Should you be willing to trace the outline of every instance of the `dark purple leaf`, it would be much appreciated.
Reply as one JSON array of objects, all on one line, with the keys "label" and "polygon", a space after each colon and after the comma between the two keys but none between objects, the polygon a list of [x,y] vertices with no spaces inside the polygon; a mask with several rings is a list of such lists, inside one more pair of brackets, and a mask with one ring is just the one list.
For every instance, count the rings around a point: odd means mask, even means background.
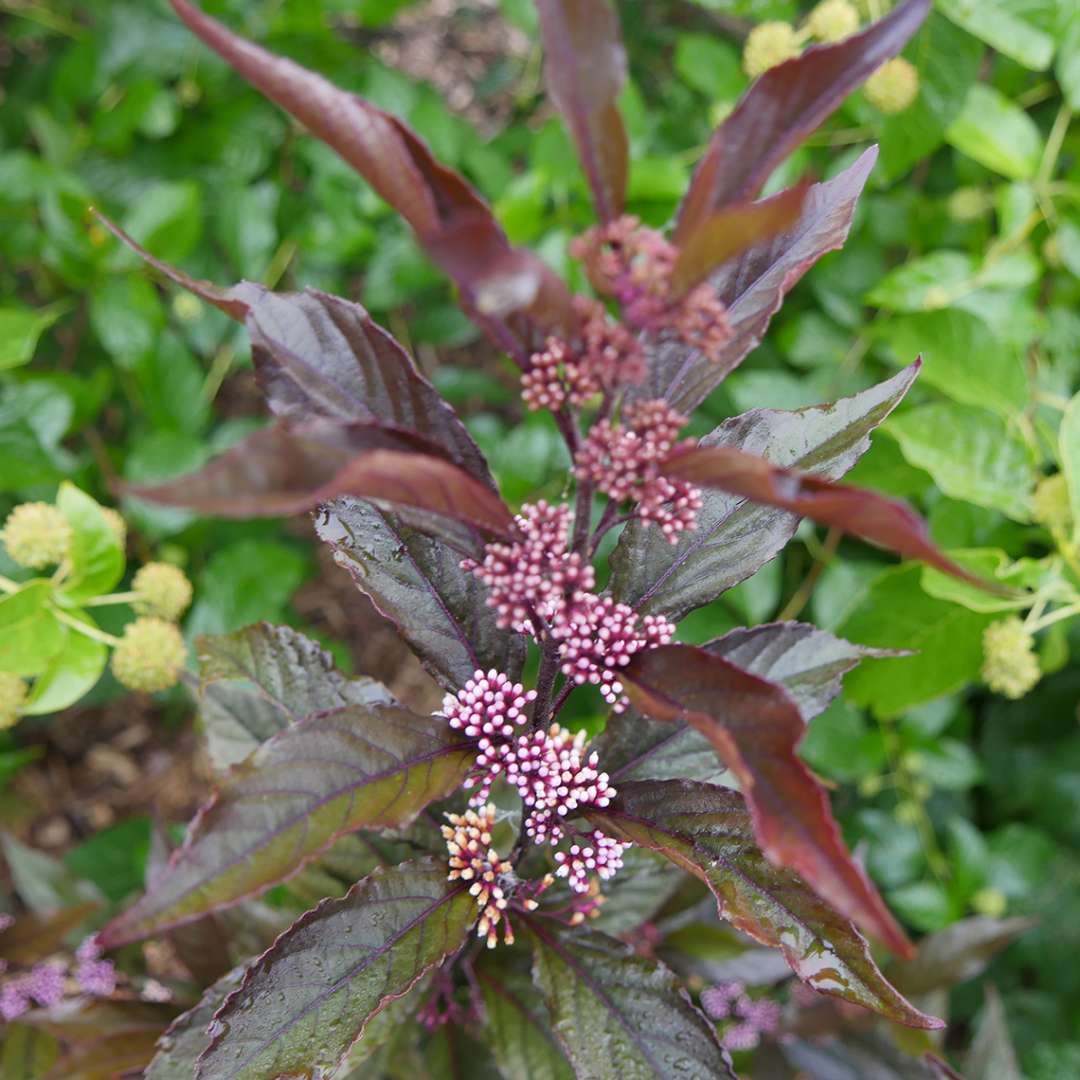
[{"label": "dark purple leaf", "polygon": [[527,922],[534,940],[533,978],[546,1002],[553,1030],[578,1076],[598,1080],[686,1080],[690,1078],[736,1078],[728,1056],[717,1040],[714,1027],[691,1003],[673,974],[663,965],[636,954],[632,948],[604,934],[582,928],[572,930],[553,920],[533,917]]},{"label": "dark purple leaf", "polygon": [[347,677],[334,668],[332,657],[315,642],[290,627],[261,622],[227,635],[203,635],[195,640],[200,669],[200,710],[211,759],[219,770],[240,762],[273,734],[311,714],[350,705],[395,704],[388,690],[377,681],[366,677]]},{"label": "dark purple leaf", "polygon": [[1001,593],[1001,587],[985,582],[951,560],[933,544],[924,520],[904,503],[869,490],[843,485],[775,466],[764,458],[732,447],[717,446],[700,448],[672,456],[662,467],[664,474],[703,487],[713,487],[807,517],[821,524],[848,532],[899,554],[904,558],[917,559],[973,585]]},{"label": "dark purple leaf", "polygon": [[942,1023],[916,1010],[888,982],[875,965],[866,942],[850,923],[822,900],[790,870],[775,868],[756,846],[751,820],[743,797],[731,789],[687,781],[621,783],[618,796],[609,808],[588,813],[589,821],[612,835],[657,851],[704,882],[715,895],[720,916],[764,944],[781,949],[793,972],[815,989],[874,1010],[900,1023],[925,1028],[942,1027]]},{"label": "dark purple leaf", "polygon": [[753,197],[775,168],[843,102],[845,98],[890,58],[896,55],[917,30],[931,8],[931,0],[905,0],[885,17],[862,32],[835,44],[811,47],[798,56],[766,71],[750,88],[716,132],[695,173],[680,211],[676,240],[682,242],[718,208]]},{"label": "dark purple leaf", "polygon": [[760,246],[779,234],[789,232],[801,215],[810,185],[804,182],[767,199],[729,204],[712,213],[686,235],[682,242],[672,276],[672,286],[676,295],[683,295],[719,267],[750,248]]},{"label": "dark purple leaf", "polygon": [[[185,0],[171,0],[173,7],[189,28],[265,95],[303,123],[311,133],[329,145],[410,223],[429,255],[453,277],[466,297],[466,307],[483,309],[484,297],[508,294],[500,277],[509,271],[517,283],[511,291],[516,299],[514,309],[535,320],[541,328],[558,329],[570,318],[570,296],[540,260],[526,252],[515,253],[484,200],[461,176],[437,162],[422,141],[406,125],[359,97],[335,87],[329,81],[286,58],[277,56],[242,38]],[[495,258],[461,262],[445,241],[445,233],[468,220],[474,241]],[[529,278],[527,288],[522,285],[523,273]]]},{"label": "dark purple leaf", "polygon": [[[657,529],[634,524],[627,527],[611,557],[613,595],[647,614],[663,614],[676,621],[752,575],[782,550],[794,533],[800,519],[794,514],[715,489],[705,489],[697,529],[682,535],[674,546]],[[829,405],[815,406],[793,411],[756,409],[730,419],[701,441],[702,446],[729,446],[756,454],[780,466],[798,469],[828,481],[841,478],[870,447],[869,434],[889,415],[908,390],[920,369],[917,362],[884,382]]]},{"label": "dark purple leaf", "polygon": [[107,925],[101,939],[110,946],[136,940],[243,901],[294,875],[341,836],[358,828],[404,827],[430,802],[447,796],[461,784],[472,756],[441,717],[422,717],[395,706],[347,706],[332,712],[317,714],[290,726],[261,745],[242,765],[233,768],[190,825],[187,837],[142,898]]},{"label": "dark purple leaf", "polygon": [[862,869],[854,862],[845,847],[826,794],[794,751],[806,728],[795,700],[782,686],[745,671],[729,661],[693,646],[669,645],[636,655],[621,676],[632,704],[645,715],[661,721],[684,721],[703,733],[738,779],[751,813],[758,842],[771,861],[800,875],[826,902],[902,956],[911,955],[911,946]]},{"label": "dark purple leaf", "polygon": [[626,60],[617,15],[609,0],[537,0],[545,57],[545,71],[548,94],[565,118],[576,143],[601,221],[611,221],[622,213],[628,169],[628,140],[616,102],[626,80]]},{"label": "dark purple leaf", "polygon": [[163,505],[190,507],[208,513],[237,518],[275,516],[305,511],[342,495],[353,495],[419,511],[501,536],[509,535],[513,518],[496,492],[442,456],[439,448],[409,433],[373,424],[345,424],[318,420],[294,424],[284,422],[255,432],[197,472],[157,486],[131,486],[126,493]]},{"label": "dark purple leaf", "polygon": [[299,919],[250,967],[240,988],[230,994],[214,1018],[212,1043],[200,1059],[196,1076],[202,1080],[265,1080],[269,1077],[310,1077],[333,1072],[379,1012],[407,993],[430,969],[461,948],[477,915],[477,906],[465,887],[446,882],[446,860],[430,859],[376,872],[358,883],[341,899],[325,901]]},{"label": "dark purple leaf", "polygon": [[760,343],[770,322],[788,292],[821,256],[842,246],[846,238],[857,201],[877,156],[877,148],[870,148],[847,170],[830,180],[810,187],[801,217],[790,231],[749,249],[719,268],[711,279],[728,309],[728,317],[733,333],[718,361],[713,361],[673,338],[652,347],[648,380],[634,395],[641,398],[665,398],[678,410],[689,415],[728,374]]},{"label": "dark purple leaf", "polygon": [[461,568],[461,554],[438,539],[414,530],[388,511],[356,499],[343,498],[321,508],[315,519],[319,537],[331,546],[336,561],[349,572],[358,588],[369,596],[380,613],[391,620],[434,678],[446,689],[458,691],[477,669],[495,668],[517,678],[526,653],[522,636],[497,627],[495,611],[486,605],[487,589],[475,576]]},{"label": "dark purple leaf", "polygon": [[992,958],[1020,935],[1037,925],[1036,920],[1020,917],[997,919],[982,916],[964,919],[920,941],[919,954],[914,959],[892,965],[890,975],[906,993],[917,995],[948,989],[978,976],[985,970]]}]

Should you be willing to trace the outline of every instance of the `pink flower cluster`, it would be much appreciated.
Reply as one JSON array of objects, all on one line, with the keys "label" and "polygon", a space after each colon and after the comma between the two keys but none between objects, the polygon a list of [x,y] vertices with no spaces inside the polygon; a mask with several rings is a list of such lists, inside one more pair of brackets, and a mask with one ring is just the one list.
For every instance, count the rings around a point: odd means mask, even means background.
[{"label": "pink flower cluster", "polygon": [[575,459],[575,473],[580,480],[590,481],[616,502],[635,499],[640,520],[656,523],[670,542],[676,543],[680,532],[694,528],[702,500],[700,490],[687,482],[666,478],[659,470],[665,459],[679,446],[693,447],[693,440],[676,443],[678,433],[687,421],[665,401],[658,399],[631,404],[624,409],[622,424],[605,420],[594,424]]},{"label": "pink flower cluster", "polygon": [[703,991],[701,997],[702,1007],[711,1019],[732,1021],[722,1035],[722,1043],[730,1050],[751,1050],[759,1044],[761,1034],[774,1032],[778,1029],[780,1020],[780,1006],[773,1000],[766,998],[754,999],[749,996],[743,983],[736,981],[730,981],[717,984]]},{"label": "pink flower cluster", "polygon": [[557,337],[548,337],[543,350],[531,355],[529,370],[522,376],[523,398],[528,408],[535,411],[544,408],[556,411],[567,403],[579,407],[585,405],[598,393],[640,383],[646,375],[645,352],[636,337],[619,324],[610,320],[602,304],[584,297],[575,298],[574,306],[582,324],[577,340],[569,342]]},{"label": "pink flower cluster", "polygon": [[574,593],[594,588],[595,578],[592,566],[568,550],[571,509],[565,505],[552,506],[543,500],[535,504],[525,504],[515,520],[519,538],[510,543],[495,542],[486,545],[484,561],[463,560],[462,567],[473,572],[488,588],[487,604],[496,610],[498,626],[526,630],[534,614],[547,618],[554,616]]},{"label": "pink flower cluster", "polygon": [[605,880],[611,878],[623,865],[623,855],[627,845],[608,837],[599,831],[594,831],[590,837],[583,837],[570,845],[568,851],[555,853],[555,860],[558,865],[555,876],[567,878],[570,888],[577,893],[587,893],[590,888],[589,875],[594,874]]},{"label": "pink flower cluster", "polygon": [[620,303],[624,319],[639,330],[654,333],[669,329],[687,345],[702,352],[710,361],[719,362],[722,357],[722,348],[732,336],[726,309],[711,285],[702,283],[680,296],[673,295],[671,282],[679,251],[657,231],[643,226],[636,217],[624,216],[615,221],[590,229],[571,244],[571,254],[582,261],[592,284],[601,294],[614,296]]},{"label": "pink flower cluster", "polygon": [[622,712],[628,704],[618,672],[629,663],[633,655],[643,649],[671,642],[675,629],[674,625],[661,616],[639,616],[627,605],[591,593],[578,595],[578,602],[566,617],[553,624],[551,632],[559,644],[561,671],[578,685],[588,683],[598,686],[604,698],[616,712]]},{"label": "pink flower cluster", "polygon": [[[74,966],[62,958],[53,958],[35,965],[27,971],[7,976],[0,987],[0,1017],[9,1022],[27,1012],[34,1003],[46,1008],[59,1004],[71,993],[79,992],[98,997],[108,997],[116,990],[117,974],[111,961],[102,959],[103,951],[94,937],[85,940],[76,953]],[[7,972],[7,964],[0,959],[0,976]]]}]

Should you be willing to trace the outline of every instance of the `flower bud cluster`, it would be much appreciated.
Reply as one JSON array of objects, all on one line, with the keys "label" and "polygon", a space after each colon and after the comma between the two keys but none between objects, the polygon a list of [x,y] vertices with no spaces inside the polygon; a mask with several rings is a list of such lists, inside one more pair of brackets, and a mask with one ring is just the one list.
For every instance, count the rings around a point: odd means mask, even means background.
[{"label": "flower bud cluster", "polygon": [[552,634],[559,643],[562,672],[579,686],[587,683],[598,686],[604,698],[616,712],[622,712],[627,705],[618,671],[627,665],[634,654],[644,649],[670,643],[674,634],[675,626],[661,616],[639,616],[627,605],[593,594],[584,594],[573,611],[552,626]]},{"label": "flower bud cluster", "polygon": [[487,604],[496,610],[498,626],[526,630],[533,612],[547,618],[552,617],[574,593],[594,588],[595,576],[592,566],[568,550],[571,509],[565,505],[552,506],[543,500],[536,504],[524,504],[515,522],[519,538],[510,543],[495,542],[487,545],[483,561],[463,560],[462,566],[476,575],[489,589]]},{"label": "flower bud cluster", "polygon": [[62,562],[67,556],[72,538],[72,529],[62,511],[52,505],[40,502],[18,504],[9,514],[0,533],[7,553],[13,561],[28,568],[39,569]]},{"label": "flower bud cluster", "polygon": [[1012,699],[1018,699],[1026,695],[1038,682],[1041,676],[1039,662],[1034,650],[1034,639],[1019,618],[1013,616],[990,623],[983,635],[983,648],[984,658],[982,673],[984,679],[992,690]]},{"label": "flower bud cluster", "polygon": [[582,837],[570,845],[567,851],[555,853],[555,860],[558,865],[555,876],[567,878],[570,888],[577,893],[587,893],[590,889],[590,874],[605,880],[610,879],[623,865],[623,856],[626,845],[605,835],[599,831],[595,831],[588,837]]},{"label": "flower bud cluster", "polygon": [[736,981],[718,983],[702,992],[701,1003],[706,1014],[713,1020],[727,1020],[732,1022],[723,1033],[722,1040],[725,1047],[734,1051],[753,1049],[757,1046],[763,1033],[773,1033],[778,1029],[781,1015],[779,1003],[767,998],[750,998],[743,983]]},{"label": "flower bud cluster", "polygon": [[672,291],[672,276],[679,250],[655,230],[644,227],[636,217],[624,216],[615,221],[590,229],[571,244],[571,254],[582,261],[592,284],[601,294],[613,296],[619,303],[625,322],[640,332],[655,334],[665,331],[671,332],[688,346],[699,350],[711,361],[720,361],[722,347],[732,336],[726,310],[712,286],[703,283],[681,296]]},{"label": "flower bud cluster", "polygon": [[864,91],[867,100],[883,114],[892,115],[902,112],[913,104],[918,95],[920,83],[918,69],[903,57],[894,57],[886,62],[871,75],[865,84]]},{"label": "flower bud cluster", "polygon": [[[95,997],[108,997],[116,990],[117,974],[112,962],[104,959],[102,947],[91,936],[76,951],[74,964],[65,958],[55,957],[45,960],[22,972],[8,973],[7,963],[0,958],[0,1018],[9,1022],[26,1013],[34,1003],[46,1008],[57,1005],[67,997],[84,994]],[[0,917],[0,930],[11,924],[11,917]]]},{"label": "flower bud cluster", "polygon": [[177,567],[169,563],[153,562],[144,565],[135,574],[132,581],[132,589],[136,595],[133,606],[139,614],[157,617],[169,621],[176,621],[188,607],[192,598],[192,585],[184,573]]},{"label": "flower bud cluster", "polygon": [[512,944],[514,940],[513,930],[505,915],[508,899],[502,881],[513,869],[512,864],[502,858],[492,846],[491,831],[495,822],[496,807],[489,804],[477,811],[468,810],[463,814],[446,814],[449,824],[441,827],[449,853],[449,880],[469,883],[469,892],[482,912],[477,927],[477,936],[486,939],[488,948],[494,948],[498,941],[498,926],[502,923],[504,943]]},{"label": "flower bud cluster", "polygon": [[[615,501],[635,500],[638,505],[638,515],[643,521],[656,523],[671,543],[677,543],[679,532],[694,528],[702,500],[700,490],[685,481],[667,479],[660,471],[663,461],[677,448],[676,437],[687,420],[661,399],[634,403],[623,411],[623,424],[604,420],[594,425],[575,458],[575,474],[579,479],[590,481]],[[687,440],[682,445],[693,447],[693,441]]]},{"label": "flower bud cluster", "polygon": [[167,689],[177,682],[186,658],[186,647],[180,632],[175,625],[160,618],[143,616],[128,624],[112,655],[111,668],[116,679],[124,686],[135,691],[155,692]]},{"label": "flower bud cluster", "polygon": [[0,672],[0,730],[11,727],[18,722],[21,711],[27,700],[29,693],[29,687],[26,681],[17,675],[6,672]]},{"label": "flower bud cluster", "polygon": [[743,69],[750,78],[756,78],[772,68],[798,55],[800,51],[799,38],[795,28],[789,23],[781,21],[767,21],[759,24],[752,29],[745,42],[743,54]]}]

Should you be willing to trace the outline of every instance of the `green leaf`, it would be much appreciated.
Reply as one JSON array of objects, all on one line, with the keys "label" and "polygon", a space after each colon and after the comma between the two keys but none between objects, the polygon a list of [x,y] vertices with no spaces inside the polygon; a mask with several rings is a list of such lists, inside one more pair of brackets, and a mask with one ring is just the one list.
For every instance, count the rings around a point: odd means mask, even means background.
[{"label": "green leaf", "polygon": [[574,1080],[574,1073],[559,1047],[546,1015],[546,1009],[529,980],[509,970],[499,970],[500,966],[487,965],[478,973],[484,998],[485,1036],[502,1075],[523,1080]]},{"label": "green leaf", "polygon": [[878,727],[869,723],[861,710],[855,708],[842,698],[813,720],[799,748],[799,754],[814,770],[826,776],[845,782],[853,782],[883,769],[887,761],[887,751],[882,733]]},{"label": "green leaf", "polygon": [[0,598],[0,670],[23,676],[32,676],[45,672],[64,646],[68,636],[68,630],[56,617],[48,605],[52,596],[52,584],[45,580],[34,580],[25,584],[15,592]]},{"label": "green leaf", "polygon": [[871,646],[911,649],[916,655],[883,661],[868,660],[846,678],[846,693],[853,703],[873,707],[879,715],[888,717],[958,689],[977,677],[982,661],[982,632],[994,617],[926,595],[919,586],[921,567],[910,565],[885,571],[874,580],[855,610],[849,613],[837,631],[847,639]]},{"label": "green leaf", "polygon": [[943,1024],[918,1011],[890,986],[875,964],[865,940],[851,925],[791,871],[770,864],[755,842],[753,826],[743,796],[726,788],[680,781],[630,783],[622,786],[610,808],[588,812],[589,821],[617,838],[649,847],[702,880],[716,897],[719,915],[763,944],[781,949],[792,970],[814,989],[869,1008],[895,1021],[917,1027],[936,1028]]},{"label": "green leaf", "polygon": [[946,495],[1000,511],[1021,522],[1029,518],[1029,496],[1034,480],[1034,461],[1032,451],[1016,429],[996,414],[974,406],[946,403],[931,403],[910,410],[890,420],[889,432],[899,441],[904,456],[912,465],[925,469]]},{"label": "green leaf", "polygon": [[10,872],[15,892],[26,906],[33,912],[42,913],[87,902],[100,902],[102,896],[95,887],[88,882],[77,881],[58,859],[23,844],[8,832],[0,832],[0,847]]},{"label": "green leaf", "polygon": [[125,558],[118,537],[95,500],[68,481],[60,486],[56,502],[72,529],[72,541],[70,551],[71,573],[63,585],[63,593],[68,599],[78,602],[107,593],[118,583],[124,574]]},{"label": "green leaf", "polygon": [[102,346],[122,368],[130,369],[138,358],[151,351],[165,320],[165,313],[154,286],[142,276],[128,274],[104,278],[90,293],[89,312],[91,325]]},{"label": "green leaf", "polygon": [[13,306],[0,306],[0,370],[15,368],[30,362],[41,334],[56,322],[70,307],[65,303],[60,303],[36,310]]},{"label": "green leaf", "polygon": [[60,1045],[55,1036],[36,1026],[23,1023],[14,1023],[7,1026],[0,1053],[0,1074],[7,1080],[46,1080],[60,1053]]},{"label": "green leaf", "polygon": [[1053,37],[1015,12],[1016,0],[938,0],[938,7],[949,19],[996,50],[1032,70],[1043,71],[1049,67],[1055,51],[1055,41]]},{"label": "green leaf", "polygon": [[[202,190],[195,181],[157,182],[141,192],[122,221],[123,229],[140,244],[162,260],[176,262],[184,260],[197,246],[202,232]],[[116,261],[126,267],[138,260],[123,252]]]},{"label": "green leaf", "polygon": [[1077,393],[1070,401],[1065,411],[1058,434],[1062,468],[1066,478],[1074,521],[1080,521],[1080,393]]},{"label": "green leaf", "polygon": [[1075,12],[1070,16],[1064,31],[1058,54],[1055,73],[1066,101],[1073,110],[1080,109],[1080,12]]},{"label": "green leaf", "polygon": [[335,1069],[375,1015],[391,1001],[407,993],[427,971],[461,948],[477,916],[477,906],[465,887],[446,883],[446,862],[430,858],[375,873],[355,885],[342,899],[324,902],[300,918],[249,969],[240,988],[229,996],[215,1017],[212,1043],[200,1060],[197,1075],[204,1080],[265,1080],[269,1076],[328,1074]]},{"label": "green leaf", "polygon": [[950,126],[946,134],[947,141],[958,150],[988,168],[1014,180],[1032,179],[1037,171],[1042,151],[1042,140],[1038,127],[1023,109],[997,90],[984,83],[975,83],[970,88],[962,111]]},{"label": "green leaf", "polygon": [[146,894],[107,926],[101,935],[110,945],[138,939],[241,901],[291,877],[345,833],[361,828],[397,828],[408,824],[430,802],[445,797],[461,785],[473,756],[441,716],[422,717],[398,707],[349,705],[328,713],[318,713],[277,733],[225,777],[218,791],[201,807],[182,846],[171,858],[167,869],[154,878]]},{"label": "green leaf", "polygon": [[695,33],[680,33],[677,39],[674,57],[675,70],[681,78],[715,102],[734,102],[746,87],[747,81],[737,49],[729,42],[715,36]]},{"label": "green leaf", "polygon": [[996,581],[1019,592],[1015,598],[1001,596],[979,589],[930,567],[923,567],[922,586],[927,595],[957,603],[977,612],[995,612],[1024,609],[1031,606],[1034,599],[1030,591],[1061,577],[1050,560],[1021,559],[1014,562],[1002,549],[977,548],[949,551],[950,557],[971,572],[987,580]]},{"label": "green leaf", "polygon": [[713,1026],[690,1002],[674,975],[663,965],[636,954],[631,947],[600,933],[583,929],[569,930],[550,920],[530,919],[528,925],[535,942],[533,977],[546,1002],[555,1034],[578,1076],[599,1080],[711,1080],[721,1077],[735,1078],[728,1056],[719,1043]]},{"label": "green leaf", "polygon": [[290,627],[260,622],[228,635],[207,635],[196,640],[201,680],[201,712],[212,761],[219,770],[240,762],[273,734],[311,714],[348,705],[393,704],[393,700],[386,688],[372,678],[348,678],[334,668],[331,656],[316,643]]},{"label": "green leaf", "polygon": [[984,321],[959,308],[894,317],[884,327],[883,336],[896,360],[904,365],[921,352],[923,358],[922,381],[937,387],[959,403],[990,408],[1008,417],[1022,412],[1028,404],[1029,389],[1023,356],[998,339]]},{"label": "green leaf", "polygon": [[[58,712],[76,703],[94,687],[104,670],[109,652],[105,645],[78,632],[69,633],[62,650],[54,656],[48,667],[37,676],[22,712],[26,715],[42,715]],[[89,616],[85,612],[77,610],[71,613],[81,621],[90,622]]]},{"label": "green leaf", "polygon": [[[648,614],[663,614],[675,621],[751,575],[781,550],[793,534],[799,519],[793,514],[715,489],[705,489],[697,528],[682,535],[673,546],[656,527],[631,524],[623,533],[611,557],[613,597]],[[799,469],[815,477],[832,481],[841,478],[870,446],[870,434],[899,403],[917,375],[917,366],[910,366],[887,381],[829,405],[809,407],[791,412],[757,409],[728,420],[702,441],[704,446],[730,446],[761,455],[775,465]]]},{"label": "green leaf", "polygon": [[197,1059],[210,1044],[211,1038],[207,1031],[215,1013],[224,1002],[227,996],[239,987],[245,972],[241,966],[229,972],[204,991],[198,1003],[175,1019],[158,1043],[156,1053],[143,1076],[143,1080],[192,1080]]},{"label": "green leaf", "polygon": [[996,988],[991,983],[984,988],[985,1003],[971,1047],[965,1060],[965,1074],[968,1080],[1024,1080],[1010,1033],[1004,1005]]},{"label": "green leaf", "polygon": [[943,292],[946,296],[953,290],[960,290],[972,287],[977,265],[973,257],[959,251],[939,250],[928,255],[905,262],[887,274],[866,296],[866,303],[889,310],[903,312],[918,312],[942,306],[937,299]]}]

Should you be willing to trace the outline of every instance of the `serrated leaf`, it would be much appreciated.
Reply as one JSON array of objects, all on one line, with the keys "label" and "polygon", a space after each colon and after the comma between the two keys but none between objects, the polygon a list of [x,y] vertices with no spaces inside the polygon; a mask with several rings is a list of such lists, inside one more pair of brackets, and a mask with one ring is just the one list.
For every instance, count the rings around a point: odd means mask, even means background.
[{"label": "serrated leaf", "polygon": [[[792,514],[714,489],[705,489],[697,528],[683,536],[672,546],[657,529],[631,524],[624,532],[611,556],[613,596],[645,613],[664,614],[676,620],[750,576],[781,550],[794,533],[799,520]],[[837,480],[849,471],[870,446],[869,434],[887,418],[909,389],[920,368],[913,364],[887,381],[827,406],[815,406],[793,411],[755,409],[727,421],[701,441],[704,446],[729,446],[755,453],[779,466],[792,467],[824,480]]]},{"label": "serrated leaf", "polygon": [[626,80],[627,66],[617,15],[609,0],[537,0],[545,58],[546,83],[549,96],[564,117],[574,137],[601,221],[612,221],[622,212],[628,168],[629,148],[617,101]]},{"label": "serrated leaf", "polygon": [[1061,572],[1055,560],[1023,558],[1014,561],[1000,548],[952,549],[949,557],[981,578],[996,581],[1015,591],[1015,596],[994,596],[929,567],[922,567],[921,586],[929,596],[959,604],[977,612],[994,612],[1030,608],[1033,602],[1033,590],[1057,584],[1063,589],[1067,587],[1061,579]]},{"label": "serrated leaf", "polygon": [[513,519],[496,492],[442,456],[439,448],[417,437],[382,425],[313,420],[295,424],[284,422],[255,432],[196,472],[161,485],[128,487],[128,494],[163,505],[188,507],[227,517],[276,516],[304,511],[346,494],[385,502],[399,508],[399,512],[420,511],[426,524],[444,529],[455,541],[469,546],[468,529],[479,529],[499,535],[508,535]]},{"label": "serrated leaf", "polygon": [[828,903],[901,955],[911,955],[910,944],[867,877],[846,850],[826,794],[794,751],[806,728],[794,699],[782,686],[743,670],[729,661],[693,646],[668,645],[635,655],[621,676],[631,703],[642,713],[662,721],[685,721],[705,735],[737,778],[747,799],[759,845],[773,863],[794,870]]},{"label": "serrated leaf", "polygon": [[240,762],[270,736],[313,713],[350,705],[393,704],[389,691],[375,680],[365,677],[348,678],[334,668],[332,658],[318,644],[292,628],[262,622],[227,635],[203,635],[196,640],[201,679],[200,692],[201,710],[212,760],[219,769]]},{"label": "serrated leaf", "polygon": [[752,197],[776,167],[863,82],[888,59],[896,55],[921,24],[931,7],[929,0],[907,0],[878,22],[838,43],[808,49],[799,56],[771,68],[756,80],[715,134],[699,166],[680,210],[677,237],[680,241],[713,211],[731,202]]},{"label": "serrated leaf", "polygon": [[749,249],[720,267],[710,280],[727,307],[732,336],[723,347],[720,360],[711,360],[675,340],[662,340],[650,348],[649,371],[645,384],[634,392],[635,399],[665,398],[679,411],[689,415],[728,374],[760,343],[770,322],[795,282],[823,255],[842,246],[848,234],[857,201],[878,155],[872,147],[846,170],[830,180],[810,187],[801,217],[791,230]]},{"label": "serrated leaf", "polygon": [[813,988],[869,1008],[898,1022],[917,1027],[936,1028],[944,1025],[914,1008],[887,981],[874,963],[866,942],[852,925],[822,900],[792,872],[772,866],[755,843],[752,823],[742,795],[725,788],[685,781],[648,781],[620,785],[618,798],[606,810],[588,812],[589,821],[612,835],[657,851],[707,884],[716,898],[720,915],[760,942],[782,950],[793,971]]},{"label": "serrated leaf", "polygon": [[210,1044],[211,1038],[207,1030],[215,1014],[229,994],[239,987],[245,972],[241,966],[224,975],[205,990],[196,1005],[176,1018],[157,1042],[155,1053],[141,1080],[192,1080],[197,1059]]},{"label": "serrated leaf", "polygon": [[832,482],[775,466],[765,459],[726,445],[688,450],[671,456],[661,467],[662,474],[703,487],[713,487],[804,516],[829,527],[839,529],[911,559],[917,559],[968,582],[1000,593],[1005,590],[975,577],[949,559],[932,541],[926,522],[905,503],[864,489]]},{"label": "serrated leaf", "polygon": [[461,568],[461,554],[435,537],[423,535],[390,513],[356,499],[340,499],[322,508],[316,519],[317,534],[332,547],[336,562],[348,570],[358,588],[371,598],[376,608],[393,623],[436,680],[446,689],[459,690],[476,670],[494,668],[516,678],[524,661],[525,649],[522,636],[497,627],[494,610],[486,606],[487,590],[475,576]]},{"label": "serrated leaf", "polygon": [[446,861],[432,858],[377,872],[357,884],[340,900],[326,901],[300,918],[250,967],[240,988],[230,995],[215,1016],[213,1042],[200,1059],[197,1074],[200,1080],[257,1080],[284,1075],[311,1080],[336,1068],[370,1021],[389,1002],[406,994],[425,972],[459,950],[478,914],[475,902],[464,887],[446,882]]},{"label": "serrated leaf", "polygon": [[543,1003],[531,983],[511,971],[492,970],[493,965],[483,968],[478,974],[484,998],[485,1036],[501,1073],[508,1080],[574,1080],[574,1075],[552,1032]]},{"label": "serrated leaf", "polygon": [[106,926],[101,939],[110,945],[135,940],[239,902],[291,877],[340,836],[361,827],[381,828],[406,826],[426,805],[453,792],[463,780],[472,755],[440,717],[421,717],[397,706],[351,706],[306,718],[275,735],[226,776],[217,792],[200,809],[184,842],[141,899]]},{"label": "serrated leaf", "polygon": [[535,941],[533,977],[546,1002],[554,1030],[577,1076],[598,1080],[703,1080],[735,1076],[728,1056],[719,1043],[713,1025],[692,1005],[673,974],[665,966],[635,954],[631,948],[601,933],[581,929],[570,931],[549,920],[531,919],[528,924]]}]

